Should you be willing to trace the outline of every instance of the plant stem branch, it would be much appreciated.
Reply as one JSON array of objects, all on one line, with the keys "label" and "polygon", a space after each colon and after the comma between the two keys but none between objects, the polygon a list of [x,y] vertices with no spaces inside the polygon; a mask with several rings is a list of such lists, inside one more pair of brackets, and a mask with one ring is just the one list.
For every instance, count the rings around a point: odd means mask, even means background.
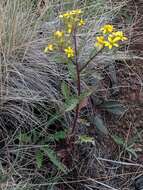
[{"label": "plant stem branch", "polygon": [[[78,95],[77,93],[78,97],[79,97],[81,93],[81,85],[80,74],[80,70],[78,60],[78,54],[77,45],[76,30],[74,32],[73,38],[74,42],[75,56],[76,71],[77,77],[77,91]],[[79,114],[79,103],[76,107],[76,111],[75,116],[72,127],[71,132],[71,134],[74,134],[77,123],[78,118]]]},{"label": "plant stem branch", "polygon": [[85,64],[85,65],[82,66],[79,70],[79,72],[83,72],[81,71],[86,68],[95,57],[101,52],[103,52],[101,51],[105,48],[102,48],[92,56]]}]

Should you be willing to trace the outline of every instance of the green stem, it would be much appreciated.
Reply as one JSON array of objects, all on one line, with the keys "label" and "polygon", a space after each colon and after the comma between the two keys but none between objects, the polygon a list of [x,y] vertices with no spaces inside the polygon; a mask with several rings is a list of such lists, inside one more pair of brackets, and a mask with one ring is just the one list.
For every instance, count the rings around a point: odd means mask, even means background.
[{"label": "green stem", "polygon": [[105,48],[102,48],[97,52],[84,64],[79,70],[79,72],[82,72],[83,70],[84,69],[88,66],[93,59]]},{"label": "green stem", "polygon": [[[74,36],[73,37],[74,41],[75,55],[75,61],[76,67],[77,81],[77,92],[79,97],[81,93],[81,85],[80,74],[80,70],[78,60],[78,55],[77,44],[76,33],[76,29],[74,32]],[[74,134],[77,123],[78,118],[79,114],[79,103],[76,107],[76,111],[75,116],[72,127],[71,134]]]}]

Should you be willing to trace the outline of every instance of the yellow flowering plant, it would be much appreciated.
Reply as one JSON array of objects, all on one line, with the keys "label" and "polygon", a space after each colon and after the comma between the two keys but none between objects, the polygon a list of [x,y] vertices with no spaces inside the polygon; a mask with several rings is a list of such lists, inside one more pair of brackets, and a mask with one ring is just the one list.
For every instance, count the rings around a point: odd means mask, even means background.
[{"label": "yellow flowering plant", "polygon": [[114,25],[107,24],[105,25],[100,29],[103,34],[100,36],[96,37],[97,43],[96,41],[95,45],[100,48],[109,47],[107,48],[112,49],[114,47],[118,47],[120,46],[120,42],[122,42],[126,40],[127,40],[127,38],[122,31],[116,31],[116,29],[112,26]]},{"label": "yellow flowering plant", "polygon": [[108,48],[109,50],[113,48],[113,47],[118,48],[123,41],[127,40],[127,38],[122,31],[116,31],[115,27],[114,26],[110,24],[106,24],[102,26],[100,30],[101,34],[98,36],[96,36],[95,42],[95,46],[96,52],[83,64],[80,63],[78,58],[79,55],[78,36],[77,34],[79,29],[83,27],[86,23],[84,19],[82,14],[83,14],[82,10],[78,9],[74,10],[71,10],[59,15],[59,18],[62,24],[63,28],[62,30],[58,30],[53,33],[54,38],[53,39],[53,43],[48,44],[48,45],[45,49],[45,53],[51,52],[58,51],[65,57],[68,62],[68,70],[72,77],[71,77],[76,84],[77,89],[77,93],[75,93],[71,94],[70,87],[70,85],[64,81],[63,81],[61,86],[62,92],[63,95],[65,100],[65,104],[64,111],[71,111],[75,110],[75,114],[72,125],[71,126],[70,135],[74,135],[78,120],[81,108],[82,108],[83,100],[84,99],[91,95],[91,92],[81,88],[81,73],[85,71],[84,70],[91,62],[103,49]]}]

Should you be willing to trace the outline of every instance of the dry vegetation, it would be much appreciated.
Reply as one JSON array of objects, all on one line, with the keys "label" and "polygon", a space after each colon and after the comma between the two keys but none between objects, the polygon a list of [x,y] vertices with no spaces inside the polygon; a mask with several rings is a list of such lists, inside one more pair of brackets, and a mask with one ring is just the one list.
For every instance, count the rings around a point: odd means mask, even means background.
[{"label": "dry vegetation", "polygon": [[[96,0],[71,1],[65,0],[60,1],[56,0],[39,1],[35,0],[1,0],[0,9],[0,151],[0,190],[94,190],[141,190],[143,187],[143,119],[143,96],[142,87],[143,73],[142,60],[143,56],[142,49],[142,24],[140,21],[143,16],[142,10],[143,6],[141,1],[131,1]],[[87,72],[84,77],[83,86],[91,85],[94,92],[91,97],[89,106],[83,103],[76,133],[76,140],[74,144],[70,145],[67,143],[66,136],[71,125],[74,113],[73,111],[60,114],[63,109],[64,104],[61,89],[61,83],[63,80],[69,83],[72,91],[76,92],[75,84],[71,82],[67,67],[57,55],[47,55],[43,52],[45,47],[50,40],[51,33],[60,25],[58,18],[59,13],[68,10],[74,9],[79,7],[84,11],[86,23],[85,28],[79,35],[82,42],[80,62],[84,62],[89,55],[94,44],[94,40],[101,26],[106,23],[111,23],[126,33],[129,39],[127,44],[117,51],[104,52],[96,57],[89,66]],[[93,117],[98,116],[102,120],[93,122]],[[83,139],[81,139],[81,135],[86,135]]]}]

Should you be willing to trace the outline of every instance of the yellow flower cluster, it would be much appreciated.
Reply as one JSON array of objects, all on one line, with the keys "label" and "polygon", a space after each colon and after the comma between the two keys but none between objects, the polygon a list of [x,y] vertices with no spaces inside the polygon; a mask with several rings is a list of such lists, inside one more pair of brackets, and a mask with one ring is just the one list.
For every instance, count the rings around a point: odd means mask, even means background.
[{"label": "yellow flower cluster", "polygon": [[64,51],[68,58],[70,58],[74,57],[74,51],[70,46],[66,48],[65,47]]},{"label": "yellow flower cluster", "polygon": [[112,25],[106,24],[108,25],[104,25],[101,29],[101,30],[103,33],[103,35],[96,37],[97,42],[96,43],[95,45],[100,48],[107,47],[110,49],[112,49],[115,45],[115,47],[119,47],[119,45],[120,41],[124,41],[127,40],[127,37],[125,37],[123,32],[121,31],[116,31],[114,27]]},{"label": "yellow flower cluster", "polygon": [[[44,51],[46,53],[50,51],[59,50],[64,53],[67,57],[68,58],[73,58],[75,53],[73,48],[72,47],[71,36],[73,36],[68,34],[72,33],[78,27],[85,25],[85,21],[81,18],[81,13],[83,12],[79,9],[75,10],[72,10],[60,15],[59,17],[63,20],[65,28],[65,30],[58,30],[53,33],[53,37],[54,41],[53,43],[48,44]],[[121,42],[127,40],[127,38],[122,31],[116,31],[116,29],[112,26],[114,25],[107,24],[100,28],[102,35],[96,37],[96,43],[95,45],[101,49],[105,47],[107,47],[110,49],[112,49],[114,47],[119,47],[120,43]]]},{"label": "yellow flower cluster", "polygon": [[80,9],[76,9],[76,10],[69,11],[63,14],[59,15],[59,18],[62,19],[65,28],[64,31],[56,30],[53,34],[54,43],[50,43],[45,49],[44,51],[45,53],[56,50],[56,49],[61,51],[65,53],[65,55],[69,58],[73,58],[74,56],[74,51],[72,47],[71,46],[71,42],[70,37],[72,36],[68,34],[70,34],[76,29],[85,25],[85,21],[83,20],[81,16],[82,12]]},{"label": "yellow flower cluster", "polygon": [[62,31],[56,31],[55,33],[54,31],[54,36],[59,39],[59,38],[63,38],[64,36],[64,32]]},{"label": "yellow flower cluster", "polygon": [[75,10],[69,11],[65,13],[60,15],[59,18],[62,19],[66,27],[66,29],[69,34],[73,32],[76,27],[81,27],[85,25],[85,22],[81,17],[82,12],[81,9],[79,9]]},{"label": "yellow flower cluster", "polygon": [[100,30],[104,33],[102,34],[107,34],[113,32],[114,28],[112,25],[106,24],[108,25],[104,25]]}]

